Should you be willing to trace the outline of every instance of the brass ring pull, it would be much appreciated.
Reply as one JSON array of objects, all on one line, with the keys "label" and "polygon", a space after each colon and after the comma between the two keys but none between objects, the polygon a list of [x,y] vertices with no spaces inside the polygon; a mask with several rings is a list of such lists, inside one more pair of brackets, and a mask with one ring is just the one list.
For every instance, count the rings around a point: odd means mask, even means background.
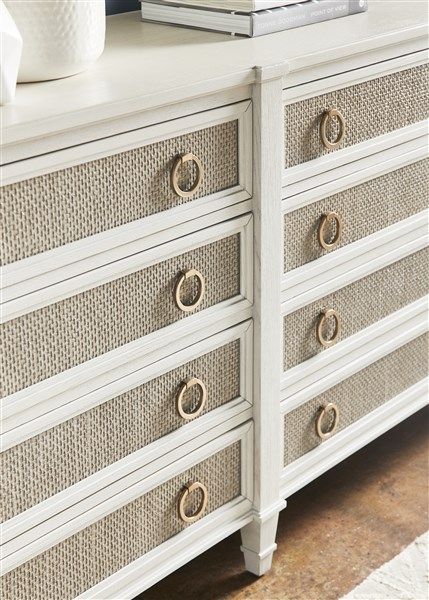
[{"label": "brass ring pull", "polygon": [[[205,282],[201,273],[195,269],[191,269],[181,273],[177,279],[174,289],[174,297],[177,307],[184,312],[189,312],[197,308],[201,303],[203,299],[205,291]],[[196,296],[190,304],[184,304],[181,299],[181,290],[184,282],[194,276],[198,281],[198,291]]]},{"label": "brass ring pull", "polygon": [[[200,415],[206,403],[207,399],[207,390],[205,385],[200,379],[193,377],[181,383],[177,396],[176,401],[177,410],[179,414],[183,419],[190,420]],[[191,412],[186,412],[183,407],[183,399],[186,392],[194,386],[199,386],[199,399],[198,404],[195,410]]]},{"label": "brass ring pull", "polygon": [[[316,419],[316,433],[320,439],[325,440],[332,436],[335,432],[338,426],[339,420],[339,410],[337,406],[333,403],[328,403],[325,407],[320,407],[318,415]],[[329,428],[325,432],[323,429],[323,420],[329,413],[333,413],[333,420]]]},{"label": "brass ring pull", "polygon": [[[201,185],[204,174],[204,169],[201,161],[196,155],[189,153],[177,157],[172,167],[170,179],[172,188],[177,195],[184,198],[188,198],[194,195]],[[187,162],[191,162],[191,161],[195,163],[197,167],[197,174],[195,182],[189,190],[184,190],[180,188],[178,174],[180,166],[181,167]]]},{"label": "brass ring pull", "polygon": [[[341,326],[340,319],[339,315],[336,310],[331,308],[332,309],[324,309],[321,313],[319,317],[316,329],[316,333],[317,341],[325,348],[331,347],[333,345],[337,342],[341,332]],[[330,339],[326,339],[323,335],[323,328],[329,318],[333,318],[335,321],[335,327],[333,335]]]},{"label": "brass ring pull", "polygon": [[[326,149],[331,150],[338,148],[342,141],[344,137],[345,133],[345,121],[343,116],[337,109],[333,108],[332,109],[326,110],[323,115],[320,124],[320,133],[321,141],[323,145]],[[327,134],[327,126],[329,119],[337,118],[339,122],[339,132],[337,138],[332,142],[328,139]]]},{"label": "brass ring pull", "polygon": [[[320,217],[317,234],[318,238],[319,245],[325,250],[329,251],[335,248],[338,244],[341,238],[343,229],[343,223],[340,215],[335,212],[330,211],[324,214]],[[330,241],[326,241],[325,235],[325,231],[326,227],[330,221],[336,221],[336,231],[334,237]]]},{"label": "brass ring pull", "polygon": [[[178,508],[179,516],[182,521],[186,523],[192,523],[196,521],[202,514],[205,510],[207,505],[208,498],[208,494],[207,489],[202,483],[198,482],[188,482],[184,487],[180,495],[179,500]],[[201,500],[199,505],[196,511],[191,515],[187,515],[185,511],[185,502],[190,494],[198,490],[201,492]]]}]

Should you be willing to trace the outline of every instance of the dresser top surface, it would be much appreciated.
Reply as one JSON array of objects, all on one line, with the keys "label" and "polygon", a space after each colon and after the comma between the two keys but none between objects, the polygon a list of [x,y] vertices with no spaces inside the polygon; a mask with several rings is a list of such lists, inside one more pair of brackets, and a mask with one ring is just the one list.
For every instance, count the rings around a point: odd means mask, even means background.
[{"label": "dresser top surface", "polygon": [[58,133],[67,129],[191,99],[197,96],[255,82],[254,67],[285,63],[290,73],[304,70],[313,65],[332,63],[346,56],[364,55],[376,49],[397,46],[409,40],[422,39],[426,36],[426,2],[419,0],[371,0],[368,12],[328,22],[252,39],[182,28],[140,22],[140,12],[128,13],[107,18],[106,48],[100,59],[88,70],[75,76],[55,81],[18,85],[14,103],[1,108],[4,145]]}]

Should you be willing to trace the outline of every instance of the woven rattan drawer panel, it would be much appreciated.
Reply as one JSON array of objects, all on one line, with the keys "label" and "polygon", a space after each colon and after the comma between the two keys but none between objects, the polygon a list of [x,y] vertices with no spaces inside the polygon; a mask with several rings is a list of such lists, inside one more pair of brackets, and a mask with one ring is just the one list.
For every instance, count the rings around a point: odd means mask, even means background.
[{"label": "woven rattan drawer panel", "polygon": [[[196,268],[205,276],[206,288],[203,300],[197,311],[214,305],[240,293],[240,234],[235,234],[146,268],[142,270],[9,321],[2,326],[3,348],[3,394],[9,394],[70,368],[168,325],[188,315],[176,307],[173,296],[174,285],[182,269]],[[182,300],[189,303],[197,291],[183,288]],[[194,277],[189,284],[189,288],[194,288],[196,284]]]},{"label": "woven rattan drawer panel", "polygon": [[[324,94],[319,96],[303,100],[286,106],[284,114],[285,142],[285,168],[291,167],[314,159],[328,152],[322,145],[319,134],[319,124],[325,110],[336,108],[341,112],[345,120],[346,131],[340,148],[348,147],[423,120],[428,117],[429,93],[427,82],[428,65],[423,65]],[[328,138],[334,140],[338,134],[338,124],[336,119],[330,121],[330,131],[328,126]]]},{"label": "woven rattan drawer panel", "polygon": [[[98,583],[178,533],[187,526],[178,518],[178,496],[185,483],[197,480],[205,485],[208,491],[208,501],[205,516],[240,495],[241,489],[241,461],[240,441],[232,445],[111,514],[5,575],[3,579],[3,600],[65,600],[74,597]],[[189,496],[190,500],[187,511],[192,512],[199,499],[196,493]]]},{"label": "woven rattan drawer panel", "polygon": [[[350,243],[365,237],[421,211],[426,209],[429,172],[429,160],[424,160],[402,168],[289,213],[284,216],[284,268],[285,272],[310,262],[328,253],[319,245],[317,233],[320,217],[326,212],[337,212],[343,223],[343,231],[336,248],[342,247]],[[332,239],[336,233],[335,222],[330,221],[331,230],[326,226],[325,239]]]},{"label": "woven rattan drawer panel", "polygon": [[[236,340],[148,382],[66,422],[28,440],[4,452],[1,461],[4,475],[2,520],[6,520],[150,443],[179,428],[186,422],[176,411],[176,398],[180,384],[189,377],[197,377],[203,381],[207,390],[207,402],[201,414],[206,413],[240,396],[240,341]],[[199,398],[198,388],[194,387],[185,394],[184,405],[187,412],[194,410]]]},{"label": "woven rattan drawer panel", "polygon": [[[4,210],[3,223],[3,264],[7,264],[168,209],[190,201],[237,185],[239,181],[238,154],[238,121],[234,120],[180,136],[10,185],[2,189]],[[170,173],[175,157],[190,151],[199,157],[205,169],[202,185],[191,198],[182,198],[175,194],[170,185]],[[179,182],[182,189],[188,188],[195,179],[196,164],[188,161],[179,174]]]},{"label": "woven rattan drawer panel", "polygon": [[[316,433],[315,424],[319,409],[331,402],[337,405],[339,410],[338,431],[342,430],[424,378],[427,374],[428,366],[428,335],[423,335],[376,362],[327,391],[285,415],[284,422],[284,466],[289,464],[322,443]],[[323,425],[324,431],[330,428],[329,417]]]},{"label": "woven rattan drawer panel", "polygon": [[[286,370],[308,359],[320,352],[322,348],[316,337],[316,325],[322,310],[326,308],[333,308],[339,313],[342,328],[339,339],[342,340],[427,294],[428,284],[428,250],[424,249],[347,286],[284,317],[284,369]],[[334,319],[327,319],[327,329],[323,333],[324,338],[329,339],[333,334]]]}]

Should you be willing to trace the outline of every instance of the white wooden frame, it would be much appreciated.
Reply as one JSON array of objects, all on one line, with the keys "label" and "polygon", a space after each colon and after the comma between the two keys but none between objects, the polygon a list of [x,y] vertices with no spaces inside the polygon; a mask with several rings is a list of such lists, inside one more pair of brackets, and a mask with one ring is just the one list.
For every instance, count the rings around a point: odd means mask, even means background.
[{"label": "white wooden frame", "polygon": [[[170,346],[161,347],[156,354],[146,346],[138,361],[134,361],[135,370],[124,376],[116,369],[105,372],[101,386],[99,380],[94,384],[89,375],[85,385],[58,393],[50,396],[46,386],[41,386],[37,394],[26,393],[18,393],[4,402],[1,418],[1,447],[4,451],[40,433],[58,425],[107,401],[168,372],[198,357],[208,353],[235,340],[240,340],[240,397],[252,404],[252,370],[251,366],[252,354],[252,321],[245,322],[193,343],[186,337],[179,340],[180,345],[172,355]],[[114,352],[121,354],[121,348]],[[191,421],[191,426],[197,421]]]},{"label": "white wooden frame", "polygon": [[427,24],[412,29],[406,28],[397,34],[382,35],[376,38],[363,38],[360,43],[349,44],[348,41],[333,48],[328,52],[318,53],[310,52],[304,57],[298,57],[288,61],[289,72],[284,76],[283,87],[288,89],[312,82],[323,84],[326,79],[336,76],[340,73],[355,73],[359,70],[364,69],[369,65],[389,64],[388,61],[399,60],[409,55],[416,55],[426,52],[428,31]]},{"label": "white wooden frame", "polygon": [[344,149],[333,154],[329,154],[289,169],[283,178],[283,186],[282,193],[285,208],[288,212],[312,202],[320,194],[331,195],[339,192],[427,157],[428,139],[428,121],[423,121],[381,136],[370,141],[366,141]]},{"label": "white wooden frame", "polygon": [[[134,241],[130,230],[138,229],[138,224],[133,223],[127,226],[131,240],[116,248],[114,241],[110,250],[108,246],[109,238],[115,238],[115,233],[111,232],[106,236],[105,245],[99,246],[97,251],[97,243],[93,248],[94,255],[81,257],[77,251],[74,255],[74,261],[64,266],[58,266],[53,255],[40,260],[43,274],[36,264],[15,266],[19,263],[2,267],[2,317],[4,321],[32,311],[45,305],[65,298],[110,280],[121,274],[131,263],[131,256],[136,264],[141,257],[156,253],[156,246],[171,248],[173,241],[179,238],[189,239],[189,235],[219,223],[220,218],[227,220],[235,218],[251,210],[251,201],[244,201],[222,210],[205,215],[161,232]],[[186,242],[176,241],[177,248],[186,247]],[[91,237],[88,241],[92,248]]]},{"label": "white wooden frame", "polygon": [[[76,144],[78,140],[110,135],[120,128],[119,120],[124,121],[128,130],[131,123],[146,122],[155,112],[159,122],[187,111],[196,112],[213,102],[212,95],[219,95],[221,104],[237,100],[238,92],[255,82],[254,64],[255,57],[263,64],[287,62],[288,69],[284,74],[284,87],[290,87],[386,61],[396,57],[405,57],[427,48],[427,25],[414,5],[404,17],[402,7],[394,9],[392,19],[383,19],[384,7],[380,9],[376,4],[371,12],[344,20],[339,28],[338,21],[316,25],[310,29],[297,29],[263,39],[243,40],[238,43],[206,44],[205,33],[174,31],[159,32],[162,47],[164,41],[179,61],[194,60],[196,69],[181,68],[179,78],[173,61],[165,62],[158,48],[149,46],[149,51],[140,52],[141,32],[139,22],[137,28],[129,19],[132,15],[108,17],[108,23],[118,35],[129,35],[133,43],[126,50],[126,60],[117,58],[111,45],[91,75],[71,84],[66,80],[55,85],[56,94],[35,88],[36,103],[43,102],[45,108],[41,110],[18,106],[15,114],[14,107],[5,109],[5,144],[15,151],[13,160],[41,152],[49,152],[56,147]],[[194,50],[202,46],[210,60],[221,66],[208,73],[207,64]],[[65,109],[48,111],[55,101],[60,104],[64,99]],[[18,89],[18,98],[28,105],[28,91],[21,95]],[[149,76],[157,84],[146,89],[145,80]],[[148,58],[153,57],[153,67],[146,69],[142,61],[149,62]],[[71,89],[76,92],[77,102],[69,102]],[[312,43],[308,44],[310,31],[315,33]],[[134,66],[121,71],[121,64]],[[80,102],[81,95],[86,95],[88,101]],[[182,45],[181,37],[192,41]],[[158,68],[157,57],[165,63]],[[136,81],[129,85],[131,77]]]},{"label": "white wooden frame", "polygon": [[[366,166],[372,165],[375,167],[380,161],[377,153],[396,146],[399,154],[407,150],[398,146],[417,138],[422,138],[420,146],[420,154],[423,158],[427,152],[427,122],[424,121],[361,143],[315,159],[299,165],[283,170],[283,197],[289,197],[332,180],[333,186],[340,177],[349,176],[363,167],[362,163],[366,160]],[[427,51],[419,51],[405,56],[374,64],[358,69],[345,72],[329,77],[287,88],[283,92],[283,102],[284,106],[332,91],[356,85],[363,82],[424,64],[427,60]]]},{"label": "white wooden frame", "polygon": [[427,60],[427,51],[422,49],[405,55],[396,54],[396,57],[385,60],[382,62],[371,62],[360,68],[355,70],[342,71],[338,69],[335,74],[325,77],[310,78],[305,82],[298,85],[289,85],[292,83],[289,77],[285,76],[285,83],[283,91],[283,100],[284,104],[290,104],[327,93],[337,89],[349,87],[397,72],[409,69],[424,64]]},{"label": "white wooden frame", "polygon": [[416,214],[324,256],[284,274],[282,280],[282,315],[289,314],[311,302],[321,298],[366,276],[426,247],[429,241],[428,226],[429,211],[427,209]]},{"label": "white wooden frame", "polygon": [[281,227],[281,169],[283,154],[281,108],[281,94],[282,76],[285,70],[284,65],[256,68],[256,81],[253,96],[254,118],[254,226],[255,230],[254,243],[255,267],[254,285],[255,293],[254,320],[254,403],[255,441],[255,494],[253,519],[242,531],[242,546],[247,570],[259,576],[269,570],[276,547],[275,539],[279,512],[286,504],[279,499],[279,476],[281,465],[282,432],[279,427],[279,385],[281,370],[281,316],[279,310],[282,234]]},{"label": "white wooden frame", "polygon": [[[251,194],[251,144],[251,115],[251,102],[247,100],[241,102],[204,111],[125,132],[77,145],[54,152],[7,164],[2,167],[2,186],[98,159],[203,129],[234,120],[238,120],[239,136],[239,187]],[[232,193],[230,188],[226,193]]]},{"label": "white wooden frame", "polygon": [[[332,349],[282,374],[281,355],[282,315],[416,251],[427,242],[423,230],[423,212],[317,261],[331,274],[317,279],[313,263],[282,276],[282,214],[424,157],[427,141],[425,123],[416,124],[284,172],[283,104],[423,63],[427,27],[418,25],[349,42],[345,40],[292,59],[287,63],[250,70],[247,63],[218,79],[211,77],[186,87],[171,86],[153,96],[123,97],[116,105],[106,103],[38,123],[12,125],[7,132],[5,184],[238,117],[240,130],[240,186],[4,267],[4,316],[8,320],[226,235],[237,231],[241,237],[241,295],[5,398],[7,448],[149,378],[239,335],[243,349],[241,371],[246,373],[239,398],[14,517],[3,525],[4,571],[9,571],[238,439],[242,440],[242,495],[84,593],[79,598],[130,599],[240,527],[247,569],[259,575],[271,566],[278,514],[287,496],[425,404],[426,382],[420,382],[283,470],[283,414],[428,330],[423,298],[349,338]],[[266,57],[270,46],[267,40],[248,41]],[[254,352],[250,358],[252,330],[248,320],[254,318]],[[285,58],[284,49],[275,44],[275,57]],[[249,214],[254,211],[254,228]]]},{"label": "white wooden frame", "polygon": [[[34,122],[34,130],[30,133],[27,128],[22,128],[18,135],[8,132],[3,136],[2,150],[0,164],[4,166],[38,156],[101,139],[165,122],[179,119],[191,115],[248,100],[251,96],[251,87],[243,82],[243,86],[219,90],[211,90],[204,96],[196,96],[187,100],[169,104],[161,105],[151,110],[139,110],[127,112],[116,111],[114,115],[104,115],[100,121],[88,119],[81,115],[77,115],[77,119],[70,119],[64,129],[64,123],[60,131],[40,131],[38,122]],[[99,106],[97,113],[98,120],[103,111]]]},{"label": "white wooden frame", "polygon": [[362,418],[289,465],[284,469],[281,478],[281,497],[286,498],[334,466],[420,409],[427,404],[429,378],[426,378],[416,384]]},{"label": "white wooden frame", "polygon": [[95,269],[126,257],[208,225],[203,219],[200,225],[199,218],[205,216],[214,223],[217,219],[216,212],[230,207],[230,212],[224,218],[231,218],[244,210],[235,206],[252,196],[252,125],[251,102],[247,101],[159,124],[26,160],[3,167],[2,172],[2,185],[117,153],[179,135],[233,120],[238,120],[239,150],[239,185],[112,229],[21,260],[3,267],[2,274],[5,302],[44,287],[53,285],[86,271]]},{"label": "white wooden frame", "polygon": [[[242,442],[241,461],[241,498],[245,500],[245,512],[249,511],[253,498],[253,427],[251,422],[245,423],[251,415],[251,408],[246,410],[236,411],[232,418],[225,419],[216,426],[193,438],[189,438],[178,448],[165,454],[159,453],[148,464],[144,458],[146,448],[138,451],[115,464],[82,481],[20,514],[2,525],[2,573],[6,573],[116,510],[127,504],[173,477],[237,441]],[[204,520],[210,520],[209,514]]]},{"label": "white wooden frame", "polygon": [[[252,314],[253,288],[252,216],[245,215],[237,219],[221,223],[186,238],[180,238],[162,246],[125,260],[126,265],[115,263],[111,266],[116,271],[115,276],[135,271],[171,256],[231,235],[240,234],[240,284],[241,292],[238,296],[222,302],[109,352],[8,396],[1,401],[1,406],[6,436],[6,444],[33,435],[49,423],[54,424],[60,419],[76,413],[73,403],[85,396],[90,403],[102,393],[100,388],[117,380],[131,381],[138,370],[169,354],[201,340],[250,318]],[[99,285],[99,274],[91,271],[92,285]],[[48,288],[47,292],[58,299],[53,288]],[[50,412],[55,408],[57,412]]]},{"label": "white wooden frame", "polygon": [[62,271],[61,279],[57,280],[55,262],[50,263],[52,270],[49,285],[45,278],[36,284],[32,279],[23,280],[19,285],[8,286],[8,277],[4,275],[6,286],[3,292],[2,323],[72,296],[140,270],[175,256],[235,234],[240,234],[241,240],[241,294],[252,303],[252,234],[251,215],[247,214],[224,222],[222,220],[243,212],[249,205],[239,205],[232,210],[219,211],[214,215],[209,215],[199,220],[198,224],[201,228],[186,236],[172,238],[160,246],[151,246],[136,253],[127,253],[124,258],[119,258],[100,267],[87,271],[80,266],[76,275],[74,267]]},{"label": "white wooden frame", "polygon": [[319,354],[292,368],[287,370],[283,375],[281,383],[281,399],[288,410],[292,410],[369,365],[423,334],[428,330],[427,307],[429,298],[425,296],[395,312],[344,340],[328,350]]},{"label": "white wooden frame", "polygon": [[[283,171],[282,214],[290,212],[346,189],[427,157],[428,135],[425,121]],[[428,297],[423,297],[341,342],[330,350],[313,357],[303,363],[284,372],[281,381],[281,429],[284,430],[284,415],[402,346],[428,331],[427,309]],[[425,210],[317,260],[283,274],[281,288],[281,313],[286,315],[320,298],[427,246],[428,242],[427,222],[429,212]],[[286,498],[348,456],[427,404],[428,379],[424,379],[283,469],[280,481],[281,497]],[[427,62],[427,53],[420,51],[406,56],[326,78],[290,87],[282,92],[284,105],[322,94],[334,89],[346,87]]]},{"label": "white wooden frame", "polygon": [[201,520],[182,532],[89,590],[78,596],[76,600],[130,600],[194,558],[239,529],[244,527],[252,520],[251,503],[248,499],[238,498],[220,508],[205,519]]}]

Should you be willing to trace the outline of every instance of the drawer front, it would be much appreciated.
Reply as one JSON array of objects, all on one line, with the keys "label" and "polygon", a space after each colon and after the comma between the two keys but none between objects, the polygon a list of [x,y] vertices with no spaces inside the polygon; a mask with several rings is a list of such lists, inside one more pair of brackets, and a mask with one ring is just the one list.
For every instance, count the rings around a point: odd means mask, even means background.
[{"label": "drawer front", "polygon": [[[100,286],[7,322],[2,327],[4,364],[3,393],[7,395],[82,363],[184,318],[188,315],[209,307],[240,294],[240,234],[234,234]],[[201,303],[190,313],[176,306],[175,288],[184,270],[197,269],[206,281]],[[200,285],[195,276],[185,281],[180,291],[179,298],[184,304],[189,304],[199,295]]]},{"label": "drawer front", "polygon": [[284,369],[286,370],[314,356],[326,348],[320,343],[317,337],[318,325],[322,340],[331,340],[335,334],[336,325],[334,316],[322,320],[323,310],[330,309],[337,311],[340,324],[340,330],[336,341],[343,340],[425,295],[428,288],[428,250],[424,249],[347,286],[284,317]]},{"label": "drawer front", "polygon": [[[2,190],[4,211],[3,220],[3,264],[7,264],[166,210],[202,197],[239,185],[239,157],[238,120],[232,120],[190,133],[96,160],[6,186]],[[201,161],[201,184],[190,197],[182,197],[173,189],[170,179],[177,157],[191,152]],[[187,161],[177,170],[177,181],[180,188],[187,191],[197,183],[200,170],[195,161]]]},{"label": "drawer front", "polygon": [[[339,248],[379,231],[425,209],[427,205],[427,183],[429,176],[429,160],[423,160],[308,205],[284,216],[284,272],[295,269]],[[330,213],[336,213],[337,217],[325,218]]]},{"label": "drawer front", "polygon": [[[338,149],[349,147],[423,120],[428,117],[429,93],[427,82],[428,65],[423,65],[376,79],[287,105],[284,112],[285,144],[285,169],[311,160],[337,149],[328,149],[323,145],[320,128],[325,112],[333,108],[339,110],[344,119],[345,132]],[[338,118],[327,119],[325,130],[328,142],[335,142],[341,133]]]},{"label": "drawer front", "polygon": [[[235,340],[106,402],[18,445],[4,452],[1,461],[4,474],[2,520],[7,520],[94,473],[134,452],[189,422],[186,417],[181,416],[178,411],[179,399],[181,409],[187,413],[196,412],[204,401],[201,416],[240,396],[240,340]],[[193,385],[179,397],[183,383],[197,377],[205,388],[205,394],[199,384]]]},{"label": "drawer front", "polygon": [[[201,515],[205,516],[239,496],[241,492],[241,442],[239,441],[159,486],[48,550],[6,574],[3,578],[3,600],[25,600],[64,600],[73,598],[87,590],[191,525],[179,517],[179,500],[187,482],[199,482],[207,488],[207,504]],[[201,502],[201,491],[190,492],[184,503],[185,514],[189,516],[197,511]]]},{"label": "drawer front", "polygon": [[327,434],[334,424],[334,413],[332,409],[321,415],[321,409],[331,403],[338,409],[337,426],[333,434],[344,429],[424,378],[427,374],[428,357],[427,346],[429,340],[427,335],[423,335],[357,373],[324,393],[286,414],[284,418],[284,466],[286,466],[324,442],[316,432],[316,424],[319,417],[322,434]]}]

